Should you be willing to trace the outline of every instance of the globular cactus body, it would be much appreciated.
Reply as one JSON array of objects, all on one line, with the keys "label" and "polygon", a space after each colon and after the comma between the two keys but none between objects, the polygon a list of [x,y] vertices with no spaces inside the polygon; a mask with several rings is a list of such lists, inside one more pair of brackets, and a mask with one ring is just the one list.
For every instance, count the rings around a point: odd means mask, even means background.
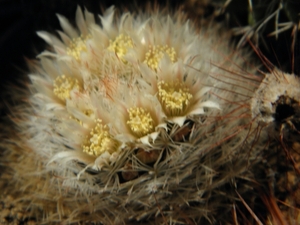
[{"label": "globular cactus body", "polygon": [[[133,223],[139,221],[156,224],[189,224],[212,223],[228,219],[228,215],[236,199],[236,190],[241,194],[246,193],[248,189],[239,189],[236,182],[240,179],[250,180],[253,176],[249,168],[258,161],[268,139],[266,134],[260,135],[259,124],[251,111],[252,98],[264,76],[255,75],[257,68],[250,64],[249,53],[242,51],[231,51],[228,35],[219,31],[217,25],[198,30],[179,13],[170,16],[157,12],[133,15],[129,13],[116,17],[112,6],[100,17],[101,25],[97,24],[93,15],[78,8],[75,28],[62,16],[58,16],[63,32],[59,31],[59,37],[45,32],[37,32],[52,48],[39,55],[30,75],[28,102],[18,107],[12,117],[17,126],[17,135],[10,137],[3,145],[6,149],[3,162],[6,168],[1,178],[3,193],[12,195],[26,206],[27,212],[39,223],[80,223],[113,224]],[[19,187],[11,191],[7,184]]]}]

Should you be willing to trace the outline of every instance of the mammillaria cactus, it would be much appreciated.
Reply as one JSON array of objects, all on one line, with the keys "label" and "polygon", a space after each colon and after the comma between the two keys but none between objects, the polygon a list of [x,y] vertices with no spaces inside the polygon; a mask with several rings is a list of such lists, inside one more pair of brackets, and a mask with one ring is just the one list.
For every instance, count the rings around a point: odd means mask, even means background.
[{"label": "mammillaria cactus", "polygon": [[[11,119],[16,123],[17,135],[9,136],[3,145],[6,150],[3,155],[5,170],[1,176],[1,187],[4,195],[11,195],[16,203],[22,203],[26,212],[25,222],[34,220],[38,223],[63,223],[126,224],[139,222],[153,224],[192,224],[224,222],[230,221],[229,213],[234,210],[238,197],[249,191],[240,180],[249,181],[255,177],[251,168],[261,160],[268,137],[259,127],[260,121],[253,108],[257,93],[264,76],[259,74],[249,58],[249,53],[242,51],[232,51],[229,42],[229,35],[221,31],[218,25],[198,29],[179,12],[171,16],[159,11],[137,14],[125,13],[116,17],[114,7],[108,8],[100,18],[101,24],[96,23],[94,15],[78,7],[76,14],[76,27],[72,26],[65,17],[57,15],[63,31],[58,31],[59,37],[42,30],[37,34],[51,46],[37,56],[37,61],[31,62],[30,89],[26,103],[14,108]],[[11,190],[11,186],[18,187]]]}]

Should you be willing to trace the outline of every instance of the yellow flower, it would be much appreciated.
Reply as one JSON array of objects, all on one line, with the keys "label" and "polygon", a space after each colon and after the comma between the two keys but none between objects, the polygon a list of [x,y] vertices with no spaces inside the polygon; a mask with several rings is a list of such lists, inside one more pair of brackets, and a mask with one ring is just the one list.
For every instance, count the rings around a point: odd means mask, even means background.
[{"label": "yellow flower", "polygon": [[87,52],[87,48],[86,45],[87,45],[86,41],[89,40],[89,36],[85,37],[81,37],[73,38],[71,42],[69,44],[67,50],[67,55],[74,57],[77,61],[79,61],[81,56],[82,51],[83,52]]},{"label": "yellow flower", "polygon": [[168,21],[162,20],[161,21],[159,15],[148,19],[142,26],[137,28],[132,38],[135,47],[131,49],[127,55],[128,61],[140,63],[141,62],[145,63],[148,67],[157,72],[161,69],[162,58],[167,57],[173,64],[179,60],[183,61],[183,63],[189,63],[192,59],[194,57],[199,54],[199,51],[197,43],[199,38],[191,28],[188,23],[184,24],[178,20],[172,20],[169,18],[164,18]]},{"label": "yellow flower", "polygon": [[133,47],[133,43],[129,35],[120,34],[119,37],[118,35],[114,41],[110,40],[110,44],[107,49],[115,53],[124,63],[127,61],[122,58],[127,54],[128,49]]},{"label": "yellow flower", "polygon": [[53,87],[54,85],[53,91],[56,96],[62,100],[65,101],[65,100],[70,98],[70,93],[73,89],[77,89],[79,90],[80,88],[78,80],[75,78],[74,78],[64,75],[57,77],[54,81]]},{"label": "yellow flower", "polygon": [[68,59],[68,57],[72,57],[79,61],[80,57],[80,54],[86,51],[86,42],[90,36],[90,31],[91,27],[95,25],[94,15],[85,10],[84,15],[80,7],[78,7],[76,13],[76,24],[79,31],[73,27],[65,17],[61,15],[57,15],[61,26],[64,32],[59,31],[59,33],[61,40],[53,35],[43,31],[37,32],[38,35],[54,48],[56,54],[46,51],[40,55],[47,56],[58,57],[62,59]]},{"label": "yellow flower", "polygon": [[175,62],[177,60],[176,57],[176,53],[174,49],[175,48],[171,48],[168,46],[167,45],[163,46],[157,45],[159,46],[150,46],[149,50],[148,51],[145,55],[145,58],[144,63],[146,63],[149,67],[155,71],[157,71],[160,61],[166,53],[168,56],[172,62]]},{"label": "yellow flower", "polygon": [[149,95],[142,90],[136,87],[131,87],[128,91],[128,86],[121,83],[118,87],[118,94],[114,96],[115,107],[116,107],[114,111],[118,112],[114,121],[114,126],[118,131],[118,135],[123,142],[140,141],[145,144],[149,144],[149,141],[154,141],[159,134],[160,127],[165,128],[166,125],[164,119],[165,116],[161,107],[158,100],[153,96]]},{"label": "yellow flower", "polygon": [[158,97],[165,111],[167,111],[170,116],[177,116],[182,114],[189,107],[191,100],[193,96],[190,92],[189,88],[185,87],[182,81],[180,83],[178,80],[172,81],[168,83],[163,80],[162,80],[157,83],[158,93]]},{"label": "yellow flower", "polygon": [[112,153],[117,151],[119,145],[118,143],[112,136],[109,132],[107,125],[103,125],[101,120],[97,119],[95,127],[90,131],[90,133],[82,145],[83,151],[90,155],[96,156],[100,156],[102,154],[107,151],[107,152]]},{"label": "yellow flower", "polygon": [[90,167],[96,170],[101,170],[103,166],[113,163],[118,157],[120,153],[121,142],[116,137],[116,131],[112,125],[114,117],[114,115],[110,113],[109,107],[105,105],[105,96],[99,102],[99,96],[91,95],[80,93],[72,93],[73,96],[67,102],[66,108],[68,113],[76,120],[63,116],[60,117],[61,123],[57,125],[59,127],[58,131],[62,136],[67,137],[72,144],[68,144],[76,151],[64,151],[56,153],[51,160],[59,162],[62,161],[67,162],[75,159],[81,162],[86,163],[87,167]]},{"label": "yellow flower", "polygon": [[150,114],[147,110],[140,107],[133,107],[128,109],[129,119],[127,122],[132,132],[138,137],[142,137],[154,131],[154,121]]},{"label": "yellow flower", "polygon": [[141,65],[141,69],[143,72],[143,78],[141,78],[147,82],[140,81],[147,90],[148,93],[151,93],[156,96],[160,103],[166,117],[168,121],[172,121],[180,126],[182,126],[188,115],[199,115],[205,113],[204,108],[219,108],[218,103],[210,100],[205,95],[209,92],[210,88],[201,84],[202,82],[207,83],[204,77],[203,81],[199,79],[197,70],[185,66],[181,60],[173,64],[166,56],[162,61],[160,70],[156,72],[150,69],[145,66]]}]

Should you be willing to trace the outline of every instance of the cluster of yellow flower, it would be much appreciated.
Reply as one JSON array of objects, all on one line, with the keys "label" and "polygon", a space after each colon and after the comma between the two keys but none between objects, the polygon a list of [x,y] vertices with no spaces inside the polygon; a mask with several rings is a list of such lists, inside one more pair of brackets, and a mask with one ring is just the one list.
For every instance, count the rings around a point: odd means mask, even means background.
[{"label": "cluster of yellow flower", "polygon": [[[86,156],[76,159],[97,169],[108,163],[114,162],[126,147],[135,143],[133,149],[145,144],[145,148],[153,144],[162,130],[168,130],[167,126],[177,125],[180,129],[188,117],[205,114],[205,109],[212,108],[220,108],[217,103],[209,99],[208,75],[199,72],[198,54],[202,51],[199,47],[199,37],[193,29],[187,23],[182,26],[181,22],[157,15],[151,18],[140,18],[141,21],[133,19],[133,15],[126,13],[116,23],[114,17],[114,7],[109,8],[101,19],[102,26],[97,25],[93,15],[87,11],[83,12],[78,6],[76,16],[77,30],[62,16],[58,17],[64,32],[59,32],[61,40],[46,32],[38,32],[38,35],[51,45],[54,51],[45,51],[39,55],[43,68],[45,76],[33,75],[31,79],[42,79],[45,84],[42,89],[39,82],[36,88],[37,94],[47,100],[40,104],[51,105],[52,114],[47,114],[50,119],[57,119],[54,130],[64,137],[66,133],[73,133],[72,142],[67,144],[71,149],[67,152],[56,149],[53,160],[68,156],[73,159],[72,154],[80,155],[84,152],[93,158],[86,161]],[[97,158],[106,160],[94,160]]]},{"label": "cluster of yellow flower", "polygon": [[[58,31],[59,37],[43,31],[37,34],[51,46],[38,56],[39,61],[30,76],[32,82],[29,103],[18,108],[14,121],[17,125],[19,140],[14,136],[5,142],[5,166],[14,172],[1,183],[12,180],[32,199],[19,198],[37,217],[37,221],[44,223],[56,221],[69,224],[89,221],[96,224],[121,224],[140,221],[156,224],[216,223],[226,221],[239,205],[238,199],[254,201],[252,185],[257,184],[256,173],[264,170],[264,151],[270,147],[276,128],[280,138],[298,140],[299,133],[296,129],[299,92],[299,79],[275,70],[270,73],[259,77],[256,63],[252,63],[246,50],[231,50],[228,32],[221,32],[218,24],[198,29],[188,22],[180,11],[170,16],[158,11],[151,11],[134,14],[126,13],[116,16],[112,6],[100,17],[101,23],[96,23],[94,15],[78,8],[76,14],[76,29],[62,16],[58,16],[63,31]],[[288,113],[283,112],[287,106]],[[13,194],[15,190],[7,190]]]}]

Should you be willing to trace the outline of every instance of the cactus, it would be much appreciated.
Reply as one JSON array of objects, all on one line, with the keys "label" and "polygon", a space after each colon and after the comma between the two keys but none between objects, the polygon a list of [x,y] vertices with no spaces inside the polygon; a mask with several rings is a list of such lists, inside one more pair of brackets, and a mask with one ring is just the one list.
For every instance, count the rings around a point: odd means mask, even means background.
[{"label": "cactus", "polygon": [[[4,137],[1,146],[4,150],[1,160],[4,169],[1,175],[2,205],[6,209],[7,199],[11,199],[23,214],[19,216],[4,210],[0,219],[5,222],[49,224],[63,223],[68,224],[134,224],[138,222],[145,224],[201,224],[228,223],[236,221],[229,213],[252,202],[256,207],[258,197],[251,188],[257,179],[264,185],[267,179],[260,177],[258,173],[265,170],[264,156],[277,137],[283,136],[293,143],[299,137],[296,129],[292,140],[286,135],[293,127],[291,126],[269,138],[268,131],[279,123],[273,118],[279,105],[286,105],[288,97],[278,100],[277,107],[265,110],[271,101],[263,91],[270,93],[268,88],[289,79],[276,70],[271,70],[272,75],[260,74],[248,51],[231,49],[229,34],[221,30],[217,24],[199,29],[188,21],[183,13],[168,14],[156,11],[135,14],[127,13],[116,16],[114,7],[108,8],[100,18],[101,24],[97,23],[93,14],[78,7],[76,14],[76,28],[63,15],[57,15],[62,28],[57,36],[41,30],[37,33],[50,47],[38,55],[38,60],[29,62],[31,69],[28,91],[16,91],[16,98],[26,95],[26,101],[12,108],[11,120],[15,125],[15,131]],[[292,100],[299,97],[297,89],[299,82],[296,78],[290,86],[286,85],[282,91],[295,90],[295,96],[288,95]],[[267,220],[268,213],[258,216],[257,220]],[[291,102],[292,107],[297,111],[297,103]],[[287,124],[286,117],[278,122]],[[265,204],[271,202],[266,196]],[[296,112],[293,121],[298,121]],[[254,195],[255,201],[247,196]]]}]

